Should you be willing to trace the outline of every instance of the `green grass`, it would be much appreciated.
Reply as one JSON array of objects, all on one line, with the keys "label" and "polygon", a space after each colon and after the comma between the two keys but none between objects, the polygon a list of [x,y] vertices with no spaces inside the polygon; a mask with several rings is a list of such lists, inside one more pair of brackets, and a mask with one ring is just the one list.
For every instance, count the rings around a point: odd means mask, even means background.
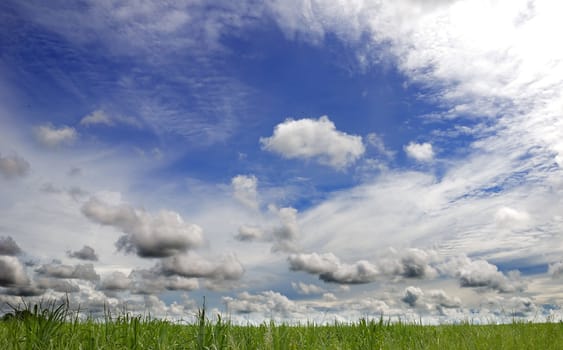
[{"label": "green grass", "polygon": [[433,349],[563,349],[563,323],[530,323],[516,322],[504,325],[473,325],[469,324],[428,326],[363,319],[351,324],[337,323],[326,325],[307,324],[303,325],[294,325],[267,323],[242,326],[233,324],[220,318],[213,322],[208,321],[203,308],[194,324],[184,325],[162,320],[124,315],[113,318],[107,313],[105,320],[79,319],[76,312],[71,312],[67,303],[60,304],[48,303],[44,305],[25,305],[21,308],[14,309],[10,316],[4,318],[0,323],[0,349],[236,349]]}]

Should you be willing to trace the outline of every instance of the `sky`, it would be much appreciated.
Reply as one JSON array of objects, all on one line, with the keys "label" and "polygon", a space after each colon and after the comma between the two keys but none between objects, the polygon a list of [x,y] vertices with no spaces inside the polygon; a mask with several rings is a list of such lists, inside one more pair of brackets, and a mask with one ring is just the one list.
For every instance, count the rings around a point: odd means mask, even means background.
[{"label": "sky", "polygon": [[102,315],[105,307],[175,320],[192,320],[204,298],[210,315],[222,314],[239,323],[356,321],[361,317],[434,323],[511,321],[514,317],[535,321],[563,319],[563,48],[559,43],[561,5],[556,1],[373,0],[167,1],[140,0],[10,1],[0,3],[0,301],[4,305],[65,297],[90,315]]}]

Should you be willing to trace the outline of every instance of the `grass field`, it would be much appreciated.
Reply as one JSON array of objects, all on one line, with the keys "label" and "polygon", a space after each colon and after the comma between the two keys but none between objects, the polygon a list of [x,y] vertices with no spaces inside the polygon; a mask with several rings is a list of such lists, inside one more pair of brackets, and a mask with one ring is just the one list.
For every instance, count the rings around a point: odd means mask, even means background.
[{"label": "grass field", "polygon": [[266,323],[259,325],[234,325],[219,318],[213,322],[208,321],[204,310],[200,311],[196,323],[185,325],[166,321],[125,315],[113,318],[107,315],[105,320],[79,319],[76,313],[70,312],[66,303],[58,306],[52,303],[45,307],[30,306],[17,310],[0,322],[0,349],[563,349],[563,323],[524,323],[516,322],[504,325],[473,325],[469,324],[430,326],[386,322],[383,318],[378,320],[360,320],[356,323],[344,324],[317,325],[313,324],[293,325]]}]

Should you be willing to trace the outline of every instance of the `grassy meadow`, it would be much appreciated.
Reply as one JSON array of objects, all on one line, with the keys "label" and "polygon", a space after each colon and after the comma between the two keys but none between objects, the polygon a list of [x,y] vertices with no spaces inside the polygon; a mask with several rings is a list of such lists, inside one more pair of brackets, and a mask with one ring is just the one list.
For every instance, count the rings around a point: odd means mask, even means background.
[{"label": "grassy meadow", "polygon": [[105,320],[80,319],[77,314],[70,312],[66,304],[56,305],[52,303],[45,307],[35,305],[14,311],[0,321],[0,349],[218,349],[563,349],[563,322],[541,323],[531,323],[515,322],[503,325],[473,325],[469,324],[429,326],[387,322],[382,318],[378,320],[360,320],[354,323],[336,323],[328,325],[305,324],[293,325],[266,323],[259,325],[234,325],[220,318],[212,322],[207,319],[204,310],[200,311],[196,323],[185,325],[162,320],[124,315],[116,317],[106,316]]}]

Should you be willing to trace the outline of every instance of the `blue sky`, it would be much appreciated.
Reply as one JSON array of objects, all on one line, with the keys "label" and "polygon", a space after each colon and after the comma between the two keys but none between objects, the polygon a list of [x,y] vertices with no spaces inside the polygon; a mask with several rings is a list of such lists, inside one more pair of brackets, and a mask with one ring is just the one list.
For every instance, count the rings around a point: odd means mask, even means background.
[{"label": "blue sky", "polygon": [[4,2],[0,7],[0,209],[0,301],[13,302],[20,298],[56,298],[68,292],[72,300],[96,312],[105,304],[173,318],[191,316],[204,295],[215,312],[227,312],[234,320],[258,322],[265,320],[354,320],[365,315],[439,322],[473,319],[484,321],[511,319],[506,309],[526,318],[560,317],[562,263],[561,212],[563,53],[556,43],[558,5],[547,1],[320,1],[216,2],[181,1],[172,4],[146,0],[123,3],[108,1],[83,1],[70,5],[56,1]]}]

